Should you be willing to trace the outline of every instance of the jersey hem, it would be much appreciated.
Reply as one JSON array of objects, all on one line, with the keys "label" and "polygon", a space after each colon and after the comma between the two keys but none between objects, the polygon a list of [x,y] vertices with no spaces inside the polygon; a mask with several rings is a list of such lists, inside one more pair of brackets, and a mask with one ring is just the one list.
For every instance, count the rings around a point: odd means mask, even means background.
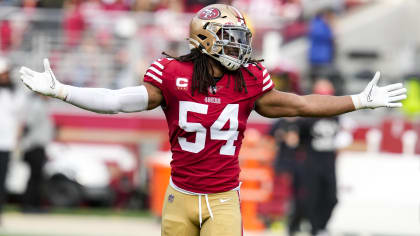
[{"label": "jersey hem", "polygon": [[[172,181],[172,177],[170,177],[169,185],[174,189],[179,192],[189,195],[199,195],[210,194],[214,194],[212,193],[200,193],[186,190],[179,187]],[[236,187],[232,189],[226,191],[216,192],[214,193],[218,193],[232,191],[239,191],[241,186],[242,182],[239,182],[239,185]]]}]

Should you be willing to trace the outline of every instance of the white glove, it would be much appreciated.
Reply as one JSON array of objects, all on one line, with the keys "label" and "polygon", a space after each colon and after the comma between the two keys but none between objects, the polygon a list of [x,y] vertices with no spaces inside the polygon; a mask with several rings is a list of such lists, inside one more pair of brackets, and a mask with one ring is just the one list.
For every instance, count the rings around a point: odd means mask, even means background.
[{"label": "white glove", "polygon": [[391,108],[398,107],[402,107],[402,103],[399,101],[406,99],[406,94],[407,90],[404,88],[402,83],[398,83],[389,85],[382,87],[378,87],[377,84],[380,77],[380,73],[381,72],[377,71],[374,77],[363,91],[359,94],[351,96],[353,102],[356,110],[361,109],[370,108],[387,107]]},{"label": "white glove", "polygon": [[22,66],[19,72],[21,73],[21,81],[30,89],[34,91],[43,95],[54,97],[63,100],[67,97],[68,93],[65,85],[61,84],[56,78],[50,67],[50,63],[46,57],[43,61],[44,63],[44,67],[45,71],[41,73],[32,70],[26,67]]}]

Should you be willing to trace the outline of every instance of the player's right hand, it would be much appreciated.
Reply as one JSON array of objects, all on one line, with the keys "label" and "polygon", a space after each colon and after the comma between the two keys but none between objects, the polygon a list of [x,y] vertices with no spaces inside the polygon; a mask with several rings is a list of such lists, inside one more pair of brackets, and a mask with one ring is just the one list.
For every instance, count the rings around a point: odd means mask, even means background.
[{"label": "player's right hand", "polygon": [[45,71],[41,73],[42,72],[37,72],[26,67],[22,66],[19,72],[21,73],[21,81],[30,89],[34,91],[43,95],[54,97],[64,100],[67,95],[66,91],[65,86],[58,81],[55,76],[50,67],[49,61],[46,57],[43,61],[44,63],[44,67]]}]

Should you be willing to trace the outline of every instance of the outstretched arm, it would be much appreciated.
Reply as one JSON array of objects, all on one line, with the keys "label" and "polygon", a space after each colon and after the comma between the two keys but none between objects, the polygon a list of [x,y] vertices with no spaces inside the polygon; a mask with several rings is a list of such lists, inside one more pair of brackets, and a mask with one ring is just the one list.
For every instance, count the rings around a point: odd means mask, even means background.
[{"label": "outstretched arm", "polygon": [[377,85],[380,75],[378,71],[372,80],[367,86],[362,93],[350,96],[337,96],[317,95],[315,94],[303,96],[272,90],[259,98],[256,104],[256,111],[263,116],[273,118],[277,117],[300,116],[318,117],[327,116],[334,116],[359,109],[383,107],[401,107],[402,105],[399,101],[406,99],[406,90],[401,83],[393,84],[379,88]]},{"label": "outstretched arm", "polygon": [[48,59],[44,59],[44,67],[45,71],[41,73],[37,72],[25,67],[20,68],[21,78],[22,82],[30,89],[40,94],[57,98],[81,108],[95,112],[102,113],[108,113],[113,114],[121,112],[136,112],[155,108],[161,104],[163,97],[160,90],[152,85],[148,84],[140,86],[129,87],[121,89],[115,90],[100,88],[82,88],[61,84],[55,77],[50,67]]}]

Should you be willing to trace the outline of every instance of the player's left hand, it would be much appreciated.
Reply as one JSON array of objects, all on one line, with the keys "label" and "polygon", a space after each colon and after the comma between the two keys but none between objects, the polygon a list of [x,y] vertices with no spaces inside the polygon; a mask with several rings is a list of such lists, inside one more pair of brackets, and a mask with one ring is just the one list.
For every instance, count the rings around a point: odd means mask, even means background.
[{"label": "player's left hand", "polygon": [[401,101],[407,98],[406,94],[407,90],[404,88],[402,83],[397,83],[389,85],[382,87],[377,86],[380,76],[379,70],[374,77],[363,91],[359,94],[351,96],[356,110],[359,109],[385,107],[393,108],[396,107],[402,107]]}]

